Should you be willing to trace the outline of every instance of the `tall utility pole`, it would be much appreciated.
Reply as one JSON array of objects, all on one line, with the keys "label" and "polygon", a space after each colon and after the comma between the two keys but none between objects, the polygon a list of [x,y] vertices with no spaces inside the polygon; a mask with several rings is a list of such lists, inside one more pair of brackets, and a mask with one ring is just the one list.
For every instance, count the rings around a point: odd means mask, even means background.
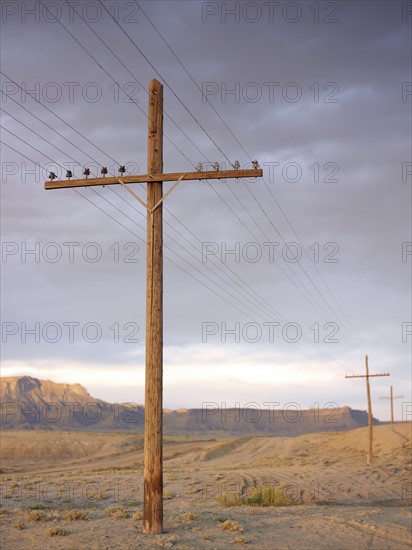
[{"label": "tall utility pole", "polygon": [[[161,533],[163,524],[163,508],[162,504],[163,494],[162,420],[163,372],[163,270],[162,203],[155,209],[156,204],[163,199],[163,182],[147,182],[147,207],[146,296],[146,358],[145,381],[145,419],[144,442],[144,501],[143,532],[148,533]],[[163,92],[161,84],[153,80],[149,87],[148,136],[148,174],[163,173]]]},{"label": "tall utility pole", "polygon": [[[241,170],[237,161],[234,169],[220,171],[217,162],[213,171],[203,171],[201,166],[194,172],[163,173],[163,86],[156,80],[152,80],[149,89],[148,140],[148,174],[124,176],[124,167],[119,167],[120,177],[106,176],[108,169],[102,168],[103,178],[88,178],[89,170],[84,171],[85,179],[74,180],[69,170],[67,174],[68,180],[54,182],[55,176],[52,172],[49,181],[45,182],[45,189],[57,189],[120,184],[140,202],[147,210],[146,337],[145,396],[144,472],[144,496],[143,533],[158,534],[163,532],[163,465],[162,442],[163,437],[162,422],[163,396],[163,240],[162,223],[162,202],[180,181],[256,177],[262,177],[262,170],[258,166],[257,161],[253,161],[253,169]],[[127,184],[147,182],[147,203],[140,199]],[[165,180],[175,182],[163,197],[162,185]]]},{"label": "tall utility pole", "polygon": [[345,378],[366,378],[367,401],[368,403],[368,434],[369,438],[368,445],[367,464],[369,465],[372,464],[373,456],[373,427],[372,423],[373,421],[371,399],[369,377],[391,376],[389,373],[373,374],[369,374],[368,359],[368,354],[365,357],[366,375],[346,375]]},{"label": "tall utility pole", "polygon": [[390,389],[390,396],[388,397],[381,397],[378,399],[390,399],[391,415],[391,424],[394,424],[394,409],[393,400],[399,398],[404,398],[404,396],[393,396],[393,388],[391,384]]}]

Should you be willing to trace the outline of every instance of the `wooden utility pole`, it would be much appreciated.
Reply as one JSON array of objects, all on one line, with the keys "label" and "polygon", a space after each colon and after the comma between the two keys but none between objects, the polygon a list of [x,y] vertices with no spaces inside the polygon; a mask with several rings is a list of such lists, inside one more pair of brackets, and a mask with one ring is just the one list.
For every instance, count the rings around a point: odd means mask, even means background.
[{"label": "wooden utility pole", "polygon": [[367,463],[368,465],[372,464],[373,456],[373,421],[371,399],[369,377],[391,376],[389,373],[375,374],[369,374],[368,359],[368,355],[366,355],[365,358],[366,375],[346,375],[345,378],[366,378],[367,401],[368,403],[368,444]]},{"label": "wooden utility pole", "polygon": [[[148,174],[124,176],[124,167],[119,167],[120,177],[106,176],[108,169],[102,168],[103,178],[88,178],[89,172],[86,168],[83,179],[72,179],[71,171],[67,171],[68,180],[54,181],[55,175],[51,172],[49,181],[45,182],[45,190],[120,184],[140,202],[147,210],[146,337],[145,396],[144,472],[144,497],[143,532],[149,534],[158,534],[163,532],[163,466],[162,439],[163,379],[163,253],[162,202],[181,180],[209,180],[214,179],[262,177],[263,173],[259,167],[257,161],[253,161],[253,169],[241,170],[238,162],[235,162],[235,169],[220,171],[217,162],[213,171],[203,171],[201,166],[194,172],[163,173],[163,86],[156,80],[152,80],[149,89],[148,140]],[[126,184],[147,182],[147,204]],[[162,185],[164,181],[173,181],[171,188],[163,195]]]},{"label": "wooden utility pole", "polygon": [[[147,251],[146,294],[146,359],[145,382],[145,420],[144,443],[144,500],[143,533],[162,533],[163,515],[162,427],[163,367],[163,253],[162,230],[162,203],[155,209],[156,204],[163,198],[162,182],[147,182]],[[163,173],[163,86],[157,81],[151,81],[149,88],[148,146],[148,174]]]},{"label": "wooden utility pole", "polygon": [[390,399],[391,417],[391,424],[394,424],[394,407],[393,400],[399,398],[404,398],[404,396],[393,396],[393,388],[391,384],[390,389],[390,396],[388,397],[381,397],[378,399]]}]

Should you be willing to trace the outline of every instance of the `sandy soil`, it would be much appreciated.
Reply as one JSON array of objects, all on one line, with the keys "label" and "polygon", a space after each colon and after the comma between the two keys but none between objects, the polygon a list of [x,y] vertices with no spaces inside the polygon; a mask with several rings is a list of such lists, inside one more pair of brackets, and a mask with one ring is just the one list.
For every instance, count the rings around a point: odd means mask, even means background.
[{"label": "sandy soil", "polygon": [[[309,434],[293,438],[251,437],[213,440],[166,437],[164,452],[164,497],[165,533],[161,535],[142,535],[142,495],[143,447],[141,437],[121,434],[110,435],[60,432],[3,432],[1,436],[1,457],[0,532],[2,549],[118,549],[140,548],[227,549],[243,544],[261,550],[308,549],[412,549],[411,529],[412,525],[411,424],[400,424],[379,426],[374,429],[374,464],[366,466],[367,429],[363,428],[347,432]],[[289,506],[261,507],[240,505],[240,498],[262,487],[274,487],[289,501]],[[217,499],[230,496],[235,506],[225,507]],[[82,513],[86,519],[71,519]],[[49,536],[57,528],[58,535]]]}]

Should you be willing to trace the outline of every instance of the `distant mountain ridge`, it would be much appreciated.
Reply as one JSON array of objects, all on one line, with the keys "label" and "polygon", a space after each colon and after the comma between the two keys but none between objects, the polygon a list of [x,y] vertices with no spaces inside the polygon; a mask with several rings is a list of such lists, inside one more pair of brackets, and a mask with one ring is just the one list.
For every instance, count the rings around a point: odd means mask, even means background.
[{"label": "distant mountain ridge", "polygon": [[[107,432],[129,432],[142,433],[144,428],[144,406],[136,404],[112,404],[91,396],[85,388],[79,384],[67,384],[38,379],[28,376],[6,377],[0,380],[0,429],[29,430],[37,429],[44,430]],[[290,436],[323,431],[342,431],[367,426],[367,413],[347,407],[325,410],[300,410],[293,405],[286,409],[229,408],[221,410],[211,405],[204,409],[180,409],[176,410],[164,409],[163,417],[164,433],[172,435],[199,435],[218,436],[265,435]],[[380,422],[374,419],[375,425]]]}]

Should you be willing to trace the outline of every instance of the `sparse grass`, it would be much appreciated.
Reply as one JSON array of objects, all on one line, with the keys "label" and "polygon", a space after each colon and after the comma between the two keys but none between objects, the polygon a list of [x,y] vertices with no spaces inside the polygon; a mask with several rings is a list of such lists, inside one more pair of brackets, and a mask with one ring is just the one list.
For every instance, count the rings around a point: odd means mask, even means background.
[{"label": "sparse grass", "polygon": [[202,539],[207,541],[211,541],[212,539],[211,535],[210,535],[206,533],[202,535]]},{"label": "sparse grass", "polygon": [[183,523],[188,523],[190,522],[198,519],[198,516],[195,514],[191,512],[189,512],[182,514],[178,519]]},{"label": "sparse grass", "polygon": [[21,520],[19,520],[12,526],[15,528],[19,530],[21,530],[25,528],[26,527],[25,523]]},{"label": "sparse grass", "polygon": [[243,526],[238,522],[234,520],[227,520],[220,524],[220,528],[225,531],[234,532],[238,532],[242,533],[243,531]]},{"label": "sparse grass", "polygon": [[54,527],[50,527],[47,531],[47,535],[51,537],[56,536],[67,536],[69,533],[70,532],[62,528],[56,526]]},{"label": "sparse grass", "polygon": [[143,511],[137,511],[132,515],[132,519],[136,521],[142,520],[143,518]]},{"label": "sparse grass", "polygon": [[258,487],[253,491],[252,495],[244,497],[242,500],[244,505],[253,506],[288,506],[292,504],[291,500],[286,497],[281,490],[270,486],[268,487]]},{"label": "sparse grass", "polygon": [[4,515],[8,515],[10,512],[5,508],[0,508],[0,516]]},{"label": "sparse grass", "polygon": [[225,523],[223,522],[227,521],[228,518],[220,516],[217,518],[217,522],[220,523]]},{"label": "sparse grass", "polygon": [[221,506],[226,507],[241,506],[242,502],[238,494],[232,493],[227,493],[217,498],[218,502]]},{"label": "sparse grass", "polygon": [[129,517],[129,513],[128,512],[123,506],[118,505],[116,506],[112,506],[108,508],[106,508],[105,513],[110,516],[117,519],[125,519]]},{"label": "sparse grass", "polygon": [[237,495],[234,493],[229,493],[218,497],[218,501],[223,507],[244,506],[252,506],[271,507],[288,506],[292,504],[292,501],[284,495],[280,489],[271,486],[267,487],[259,487],[255,489],[251,495]]},{"label": "sparse grass", "polygon": [[73,509],[65,512],[64,516],[64,520],[71,521],[75,521],[80,520],[87,521],[89,518],[88,514],[78,509]]},{"label": "sparse grass", "polygon": [[164,500],[168,500],[173,499],[176,495],[170,491],[164,491],[163,494],[163,498]]},{"label": "sparse grass", "polygon": [[249,541],[243,536],[238,536],[240,537],[236,537],[232,542],[232,544],[248,544]]},{"label": "sparse grass", "polygon": [[49,519],[47,515],[44,511],[40,510],[27,510],[26,512],[26,516],[27,520],[31,522],[38,521],[46,521]]},{"label": "sparse grass", "polygon": [[45,508],[44,504],[40,503],[36,503],[36,504],[29,505],[25,508],[28,510],[44,510]]}]

